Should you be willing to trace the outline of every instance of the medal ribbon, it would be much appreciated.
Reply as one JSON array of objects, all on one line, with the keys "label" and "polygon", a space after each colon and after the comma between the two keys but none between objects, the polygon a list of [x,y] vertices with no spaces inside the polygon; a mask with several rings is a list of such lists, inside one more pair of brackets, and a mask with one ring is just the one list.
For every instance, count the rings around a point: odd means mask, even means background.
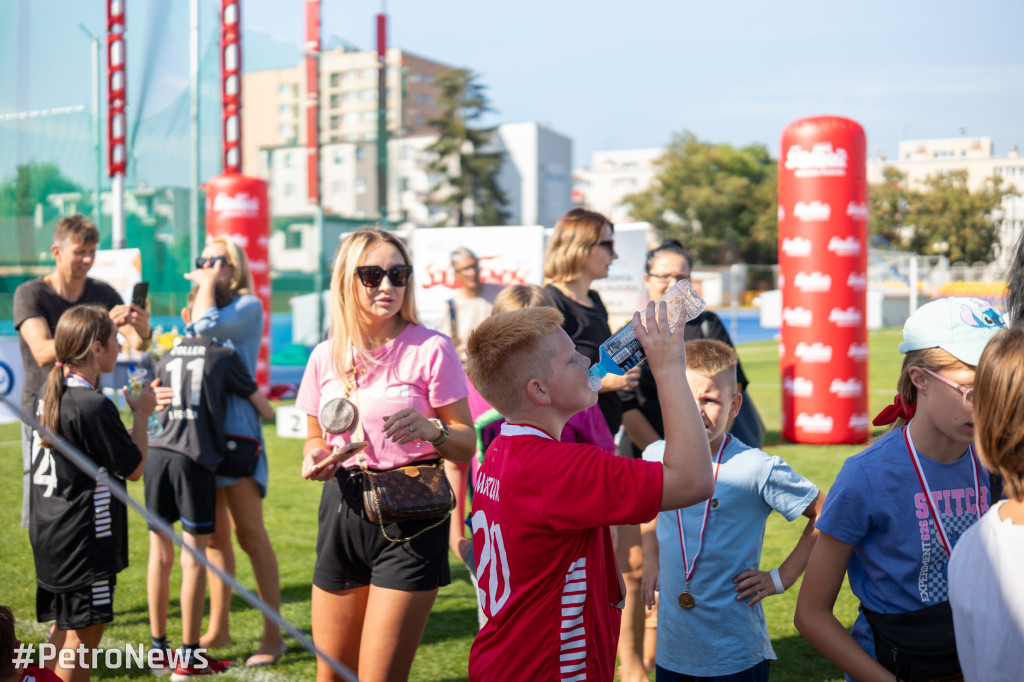
[{"label": "medal ribbon", "polygon": [[[688,566],[686,544],[680,510],[676,510],[677,521],[684,568],[684,579],[686,582],[688,591],[688,583],[694,571],[702,546],[712,501],[711,497],[705,502],[705,507],[702,524],[697,550],[693,557],[692,565]],[[717,485],[717,478],[724,449],[730,438],[728,434],[726,434],[721,444],[716,457],[714,476],[714,481]]]},{"label": "medal ribbon", "polygon": [[[934,520],[940,540],[947,552],[947,556],[951,555],[951,547],[948,537],[933,499],[931,491],[910,435],[908,425],[903,428],[906,445],[919,481],[925,494],[929,510]],[[972,445],[968,445],[968,450],[971,460],[972,470],[974,475],[976,496],[975,495],[976,509],[979,520],[981,516],[980,495],[980,480],[976,458]]]}]

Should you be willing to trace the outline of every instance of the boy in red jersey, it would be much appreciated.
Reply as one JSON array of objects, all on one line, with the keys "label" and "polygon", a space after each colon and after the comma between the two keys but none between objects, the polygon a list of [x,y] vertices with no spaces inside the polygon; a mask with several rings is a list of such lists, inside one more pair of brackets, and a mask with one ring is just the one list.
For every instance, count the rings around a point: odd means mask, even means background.
[{"label": "boy in red jersey", "polygon": [[550,434],[559,434],[570,416],[596,403],[597,393],[589,382],[589,361],[577,352],[572,341],[561,328],[561,313],[549,307],[532,308],[493,315],[476,328],[468,343],[468,376],[484,398],[507,419],[500,436],[491,444],[477,477],[472,523],[481,604],[488,619],[473,644],[469,662],[469,680],[501,679],[546,680],[612,680],[624,589],[615,560],[608,526],[646,522],[660,511],[690,506],[708,498],[713,490],[710,453],[701,420],[686,379],[683,331],[669,332],[666,306],[650,303],[646,313],[647,328],[636,313],[632,326],[645,350],[661,394],[666,435],[666,456],[662,464],[618,457],[593,445],[557,442]]}]

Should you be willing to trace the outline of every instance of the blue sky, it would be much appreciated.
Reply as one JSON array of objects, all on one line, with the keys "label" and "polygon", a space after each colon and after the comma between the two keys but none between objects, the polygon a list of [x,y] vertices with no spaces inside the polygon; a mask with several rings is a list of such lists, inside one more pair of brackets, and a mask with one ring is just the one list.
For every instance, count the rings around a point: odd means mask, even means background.
[{"label": "blue sky", "polygon": [[[899,139],[990,135],[1000,156],[1024,141],[1024,3],[1011,0],[967,2],[750,2],[527,0],[500,3],[475,0],[387,0],[391,44],[426,57],[478,71],[498,112],[492,122],[541,121],[574,139],[575,164],[588,163],[594,150],[664,146],[675,132],[690,130],[709,141],[765,145],[777,157],[780,134],[788,122],[810,115],[835,114],[857,119],[866,129],[869,154],[894,157]],[[0,113],[81,104],[91,106],[89,43],[77,26],[80,21],[97,33],[103,24],[105,0],[0,0]],[[158,116],[148,147],[184,153],[187,107],[182,108],[188,61],[188,3],[183,0],[128,0],[130,115]],[[303,39],[303,0],[243,0],[246,68],[294,65]],[[374,16],[383,6],[382,0],[324,0],[322,10],[324,42],[337,37],[364,49],[374,47]],[[14,158],[60,153],[65,136],[79,140],[63,154],[71,163],[89,169],[88,125],[81,115],[45,129],[52,138],[46,145],[23,145]],[[215,0],[201,0],[203,44],[210,47],[215,39]],[[161,178],[159,172],[182,165],[180,159],[140,160],[140,177]],[[217,163],[216,144],[204,146],[204,174]],[[11,126],[0,121],[0,146],[10,146]],[[7,177],[12,156],[0,153],[0,175]],[[143,78],[150,79],[146,102],[140,103]],[[216,124],[215,106],[207,106],[208,120]],[[213,49],[209,77],[215,78],[216,55]]]},{"label": "blue sky", "polygon": [[[809,115],[836,114],[854,118],[866,128],[869,153],[895,156],[898,140],[969,135],[993,137],[998,154],[1004,154],[1016,143],[1024,144],[1024,4],[1018,1],[856,2],[795,1],[755,2],[524,0],[498,3],[475,0],[390,0],[391,42],[416,53],[479,72],[503,121],[542,120],[575,139],[576,163],[587,162],[594,150],[662,146],[674,132],[689,129],[704,139],[738,144],[763,143],[777,156],[780,133],[789,122]],[[381,9],[381,1],[323,2],[323,35],[337,34],[363,48],[374,45],[373,15]],[[302,40],[301,13],[283,10],[285,2],[251,2],[244,8],[246,24],[286,42]]]}]

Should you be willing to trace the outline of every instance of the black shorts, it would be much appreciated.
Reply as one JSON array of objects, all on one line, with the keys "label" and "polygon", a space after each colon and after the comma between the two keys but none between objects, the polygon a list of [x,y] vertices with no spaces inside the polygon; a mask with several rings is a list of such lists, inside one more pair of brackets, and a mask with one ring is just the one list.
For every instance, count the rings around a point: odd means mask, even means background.
[{"label": "black shorts", "polygon": [[[213,532],[215,523],[216,485],[215,475],[182,454],[150,446],[145,465],[144,482],[146,507],[149,512],[172,524],[180,519],[184,531],[192,535],[205,535]],[[149,528],[152,532],[158,530],[150,524]]]},{"label": "black shorts", "polygon": [[56,593],[37,585],[37,621],[42,622],[56,621],[57,627],[62,630],[74,630],[81,629],[94,625],[113,622],[113,601],[116,584],[116,576],[110,576],[78,590]]},{"label": "black shorts", "polygon": [[[448,554],[449,520],[407,542],[391,542],[384,537],[380,526],[367,520],[362,501],[362,474],[357,470],[341,469],[333,479],[324,484],[318,516],[317,558],[314,570],[313,584],[324,590],[352,589],[369,585],[403,591],[425,591],[448,585],[450,581]],[[409,537],[437,521],[417,521],[398,524],[386,524],[385,528],[392,537]]]}]

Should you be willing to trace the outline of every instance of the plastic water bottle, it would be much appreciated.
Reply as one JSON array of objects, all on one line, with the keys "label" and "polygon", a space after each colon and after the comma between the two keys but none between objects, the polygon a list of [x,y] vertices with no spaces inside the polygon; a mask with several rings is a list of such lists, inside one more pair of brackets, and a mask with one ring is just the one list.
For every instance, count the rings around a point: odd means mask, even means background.
[{"label": "plastic water bottle", "polygon": [[[600,360],[589,369],[593,382],[608,374],[621,375],[632,368],[646,362],[646,355],[635,335],[630,320],[600,346]],[[680,280],[670,288],[658,303],[667,302],[669,326],[673,331],[682,317],[682,325],[696,317],[705,309],[705,302],[694,290],[689,280]]]},{"label": "plastic water bottle", "polygon": [[[128,374],[129,388],[131,394],[136,397],[140,395],[145,386],[148,375],[146,368],[130,365]],[[149,437],[154,437],[158,435],[162,432],[163,426],[154,411],[149,417],[147,425],[147,433]]]}]

